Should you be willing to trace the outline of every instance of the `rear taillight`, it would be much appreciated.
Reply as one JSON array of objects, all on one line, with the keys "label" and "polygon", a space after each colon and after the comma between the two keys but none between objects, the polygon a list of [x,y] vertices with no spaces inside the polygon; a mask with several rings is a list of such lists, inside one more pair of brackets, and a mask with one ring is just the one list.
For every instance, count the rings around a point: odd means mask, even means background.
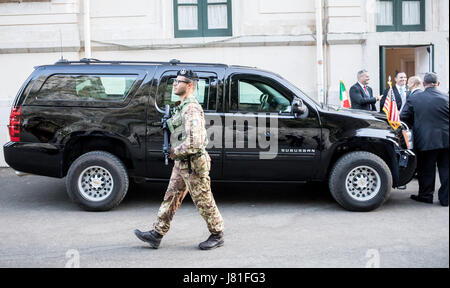
[{"label": "rear taillight", "polygon": [[9,125],[9,130],[10,138],[12,142],[20,142],[20,125],[21,111],[21,107],[13,107],[11,111]]}]

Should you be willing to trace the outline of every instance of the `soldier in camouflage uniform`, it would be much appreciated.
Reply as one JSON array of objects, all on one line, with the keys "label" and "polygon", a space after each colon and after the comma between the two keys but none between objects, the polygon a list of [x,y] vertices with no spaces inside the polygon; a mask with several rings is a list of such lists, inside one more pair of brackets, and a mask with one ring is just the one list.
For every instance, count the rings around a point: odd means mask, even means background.
[{"label": "soldier in camouflage uniform", "polygon": [[223,237],[224,224],[220,213],[217,207],[210,188],[210,179],[209,175],[211,159],[205,149],[207,144],[207,137],[203,110],[193,94],[198,78],[194,71],[182,69],[178,73],[177,78],[174,82],[174,91],[180,98],[180,102],[174,109],[173,115],[167,123],[171,133],[171,157],[175,162],[170,181],[163,200],[158,212],[157,219],[154,225],[154,229],[148,232],[135,231],[136,236],[141,240],[150,244],[153,248],[157,249],[163,236],[167,233],[174,215],[181,204],[188,191],[199,212],[206,222],[211,235],[207,240],[199,244],[200,249],[206,250],[222,246],[224,242]]}]

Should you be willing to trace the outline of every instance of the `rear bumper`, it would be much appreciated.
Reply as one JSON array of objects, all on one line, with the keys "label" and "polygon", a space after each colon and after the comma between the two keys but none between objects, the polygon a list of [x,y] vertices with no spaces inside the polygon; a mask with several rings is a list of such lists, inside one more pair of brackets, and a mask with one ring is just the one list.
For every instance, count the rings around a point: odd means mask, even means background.
[{"label": "rear bumper", "polygon": [[9,142],[3,146],[5,161],[10,167],[18,171],[33,174],[45,176],[61,178],[63,177],[62,172],[62,149],[54,145],[46,143],[31,143]]}]

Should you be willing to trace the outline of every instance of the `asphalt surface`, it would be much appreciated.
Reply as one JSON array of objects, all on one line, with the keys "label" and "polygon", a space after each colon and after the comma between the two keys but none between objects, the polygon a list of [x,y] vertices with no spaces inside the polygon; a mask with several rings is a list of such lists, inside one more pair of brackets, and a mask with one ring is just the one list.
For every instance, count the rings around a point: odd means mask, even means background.
[{"label": "asphalt surface", "polygon": [[198,243],[205,240],[209,235],[205,224],[188,195],[175,217],[171,229],[163,239],[160,249],[154,250],[134,236],[133,229],[149,230],[155,218],[166,187],[165,183],[149,183],[141,184],[128,194],[121,205],[111,212],[85,212],[70,202],[65,190],[65,180],[36,176],[16,177],[11,169],[1,168],[0,176],[0,267],[224,267],[228,268],[285,267],[449,267],[449,209],[438,204],[437,196],[433,205],[418,203],[410,200],[409,196],[417,191],[417,181],[411,182],[406,190],[393,190],[390,200],[377,210],[367,213],[348,212],[342,209],[321,185],[281,184],[213,184],[213,192],[226,224],[225,245],[221,248],[209,251],[202,251],[197,248]]}]

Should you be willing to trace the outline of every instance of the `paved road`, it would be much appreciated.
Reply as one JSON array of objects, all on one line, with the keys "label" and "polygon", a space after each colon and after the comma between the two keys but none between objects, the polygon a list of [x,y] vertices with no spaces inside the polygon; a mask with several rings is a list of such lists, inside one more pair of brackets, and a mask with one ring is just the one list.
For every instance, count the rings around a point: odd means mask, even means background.
[{"label": "paved road", "polygon": [[436,204],[430,205],[413,202],[408,196],[417,190],[417,182],[411,183],[406,191],[394,190],[390,200],[378,210],[368,213],[349,212],[340,208],[326,191],[317,186],[286,184],[281,185],[213,184],[214,193],[226,225],[226,242],[224,247],[210,251],[199,251],[196,245],[208,237],[206,226],[188,196],[176,215],[171,229],[158,250],[152,250],[133,236],[133,229],[149,229],[156,215],[166,184],[142,184],[128,194],[123,203],[113,211],[100,213],[82,211],[70,202],[65,190],[65,180],[36,176],[16,177],[11,169],[0,169],[0,267],[63,267],[77,264],[81,267],[323,267],[362,267],[369,266],[392,267],[449,267],[449,209]]}]

